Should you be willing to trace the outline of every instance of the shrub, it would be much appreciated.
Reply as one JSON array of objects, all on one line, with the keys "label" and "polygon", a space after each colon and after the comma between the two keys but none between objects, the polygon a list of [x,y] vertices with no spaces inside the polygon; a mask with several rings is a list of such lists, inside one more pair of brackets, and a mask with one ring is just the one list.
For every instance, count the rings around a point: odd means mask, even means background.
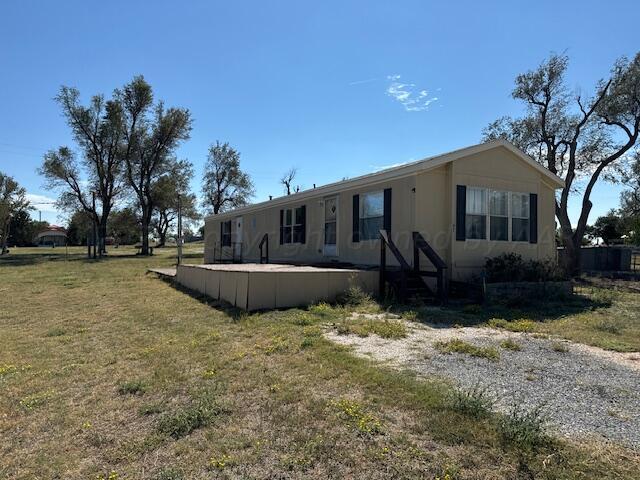
[{"label": "shrub", "polygon": [[506,282],[535,282],[558,281],[567,279],[566,275],[558,265],[554,261],[524,260],[521,255],[514,253],[506,253],[495,257],[486,259],[485,266],[486,281],[489,283]]},{"label": "shrub", "polygon": [[181,471],[173,468],[164,468],[156,474],[153,478],[155,480],[183,480],[184,477]]},{"label": "shrub", "polygon": [[352,285],[339,297],[338,301],[342,304],[348,306],[357,306],[368,303],[372,302],[372,297],[367,293],[360,287],[356,285],[355,286]]}]

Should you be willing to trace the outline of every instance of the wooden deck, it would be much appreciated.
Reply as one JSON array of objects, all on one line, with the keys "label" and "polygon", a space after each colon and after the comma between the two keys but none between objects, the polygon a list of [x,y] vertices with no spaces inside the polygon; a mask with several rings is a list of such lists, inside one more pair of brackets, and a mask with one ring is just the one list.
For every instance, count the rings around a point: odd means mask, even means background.
[{"label": "wooden deck", "polygon": [[186,287],[215,299],[219,299],[246,310],[256,310],[304,306],[321,301],[332,301],[351,286],[358,286],[367,292],[376,293],[378,286],[378,271],[277,264],[265,264],[249,263],[247,264],[226,264],[180,265],[177,270],[176,281]]},{"label": "wooden deck", "polygon": [[151,273],[155,273],[163,277],[172,278],[176,277],[177,272],[177,268],[151,268],[147,271]]}]

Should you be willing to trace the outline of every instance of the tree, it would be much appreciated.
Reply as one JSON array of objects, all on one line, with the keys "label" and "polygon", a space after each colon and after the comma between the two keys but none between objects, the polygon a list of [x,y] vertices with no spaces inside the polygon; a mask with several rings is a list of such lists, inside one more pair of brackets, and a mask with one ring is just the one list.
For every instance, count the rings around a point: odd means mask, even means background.
[{"label": "tree", "polygon": [[195,195],[189,192],[189,184],[193,174],[193,166],[187,161],[176,161],[171,170],[156,181],[153,187],[153,193],[155,208],[152,224],[158,239],[158,248],[166,245],[166,237],[169,230],[177,218],[179,208],[185,222],[197,220],[199,216],[197,211]]},{"label": "tree", "polygon": [[[577,274],[580,264],[580,246],[586,231],[588,217],[592,207],[591,196],[592,190],[599,179],[614,180],[619,177],[620,170],[636,149],[640,127],[640,53],[632,61],[622,58],[614,64],[609,78],[598,82],[594,95],[586,98],[579,93],[571,94],[566,87],[565,74],[569,59],[563,55],[553,55],[536,69],[517,76],[512,94],[513,98],[524,102],[526,109],[524,116],[520,118],[503,117],[488,126],[483,132],[486,140],[505,138],[515,144],[552,172],[565,179],[565,185],[556,201],[555,213],[560,225],[563,244],[566,250],[566,267],[569,272]],[[577,194],[582,189],[581,213],[574,227],[571,222],[568,211],[568,202],[570,194]]]},{"label": "tree", "polygon": [[292,193],[292,188],[293,182],[297,174],[297,168],[292,167],[281,177],[280,182],[284,187],[286,194],[289,195]]},{"label": "tree", "polygon": [[12,177],[0,172],[0,255],[7,253],[7,248],[10,231],[11,220],[14,216],[31,208],[26,197],[26,190],[22,187]]},{"label": "tree", "polygon": [[8,245],[25,246],[33,246],[35,243],[35,239],[38,233],[48,227],[49,223],[45,221],[34,221],[27,210],[21,210],[12,216],[9,227]]},{"label": "tree", "polygon": [[79,90],[64,85],[56,97],[76,142],[80,148],[82,158],[79,162],[72,151],[67,147],[60,147],[57,151],[51,150],[45,154],[44,161],[39,173],[45,176],[49,188],[62,189],[57,204],[62,209],[71,212],[81,209],[89,214],[98,228],[99,251],[105,253],[104,239],[106,234],[108,218],[118,196],[122,192],[123,184],[121,175],[123,162],[120,150],[123,130],[123,113],[120,104],[113,100],[105,100],[103,95],[94,95],[87,106],[80,105]]},{"label": "tree", "polygon": [[607,215],[599,217],[594,223],[593,226],[587,228],[588,233],[594,238],[601,238],[605,245],[610,245],[613,240],[620,240],[624,233],[622,220],[615,210],[611,210]]},{"label": "tree", "polygon": [[67,243],[70,245],[87,245],[87,238],[91,235],[90,232],[93,227],[93,216],[88,212],[83,209],[74,211],[69,220],[67,228]]},{"label": "tree", "polygon": [[223,212],[231,208],[239,207],[247,204],[254,194],[254,188],[250,176],[240,169],[240,154],[227,143],[221,144],[217,141],[215,145],[210,146],[204,172],[203,187],[204,205],[215,214]]},{"label": "tree", "polygon": [[141,76],[137,76],[120,90],[115,91],[115,95],[123,109],[125,125],[124,134],[126,146],[124,150],[126,177],[129,185],[134,191],[140,210],[142,245],[141,254],[149,255],[149,234],[154,207],[153,184],[163,175],[170,171],[174,158],[173,154],[181,142],[189,138],[192,123],[190,113],[187,109],[173,108],[165,109],[163,102],[154,103],[152,87]]},{"label": "tree", "polygon": [[138,243],[140,231],[140,220],[136,212],[136,209],[131,207],[126,207],[119,210],[114,210],[108,225],[108,234],[114,238],[116,245],[125,244],[133,244]]}]

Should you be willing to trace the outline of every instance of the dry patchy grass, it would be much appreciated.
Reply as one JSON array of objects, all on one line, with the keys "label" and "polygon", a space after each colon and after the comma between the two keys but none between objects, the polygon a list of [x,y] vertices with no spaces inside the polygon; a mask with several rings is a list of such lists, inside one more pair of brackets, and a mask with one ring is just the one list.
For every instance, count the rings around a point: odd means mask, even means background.
[{"label": "dry patchy grass", "polygon": [[132,257],[123,250],[103,261],[87,261],[74,251],[68,261],[48,251],[17,251],[0,263],[0,436],[11,441],[0,442],[0,479],[56,478],[181,479],[192,478],[362,478],[520,478],[637,478],[640,464],[636,455],[617,447],[608,447],[605,455],[594,457],[594,447],[555,441],[531,451],[506,440],[493,414],[480,417],[456,410],[449,387],[437,381],[422,381],[409,374],[380,368],[321,337],[322,327],[358,307],[318,305],[306,311],[295,309],[243,315],[182,291],[145,273],[146,267],[170,265],[169,249],[152,258]]}]

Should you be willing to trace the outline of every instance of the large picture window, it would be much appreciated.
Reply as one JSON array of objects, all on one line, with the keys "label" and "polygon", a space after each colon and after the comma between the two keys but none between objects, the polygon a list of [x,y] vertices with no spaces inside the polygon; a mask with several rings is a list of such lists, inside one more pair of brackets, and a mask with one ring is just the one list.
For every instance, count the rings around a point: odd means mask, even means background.
[{"label": "large picture window", "polygon": [[511,200],[512,222],[512,241],[529,242],[530,223],[529,212],[530,214],[529,198],[529,194],[519,193],[511,193]]},{"label": "large picture window", "polygon": [[466,228],[466,239],[486,239],[487,193],[487,189],[469,187],[466,191],[466,218],[465,222]]},{"label": "large picture window", "polygon": [[383,191],[377,191],[368,193],[361,195],[360,205],[359,220],[360,240],[366,240],[377,239],[379,236],[379,231],[383,229],[384,221],[384,195]]},{"label": "large picture window", "polygon": [[490,203],[490,239],[498,241],[508,241],[509,218],[508,203],[509,196],[508,192],[498,191],[490,191],[489,193]]}]

